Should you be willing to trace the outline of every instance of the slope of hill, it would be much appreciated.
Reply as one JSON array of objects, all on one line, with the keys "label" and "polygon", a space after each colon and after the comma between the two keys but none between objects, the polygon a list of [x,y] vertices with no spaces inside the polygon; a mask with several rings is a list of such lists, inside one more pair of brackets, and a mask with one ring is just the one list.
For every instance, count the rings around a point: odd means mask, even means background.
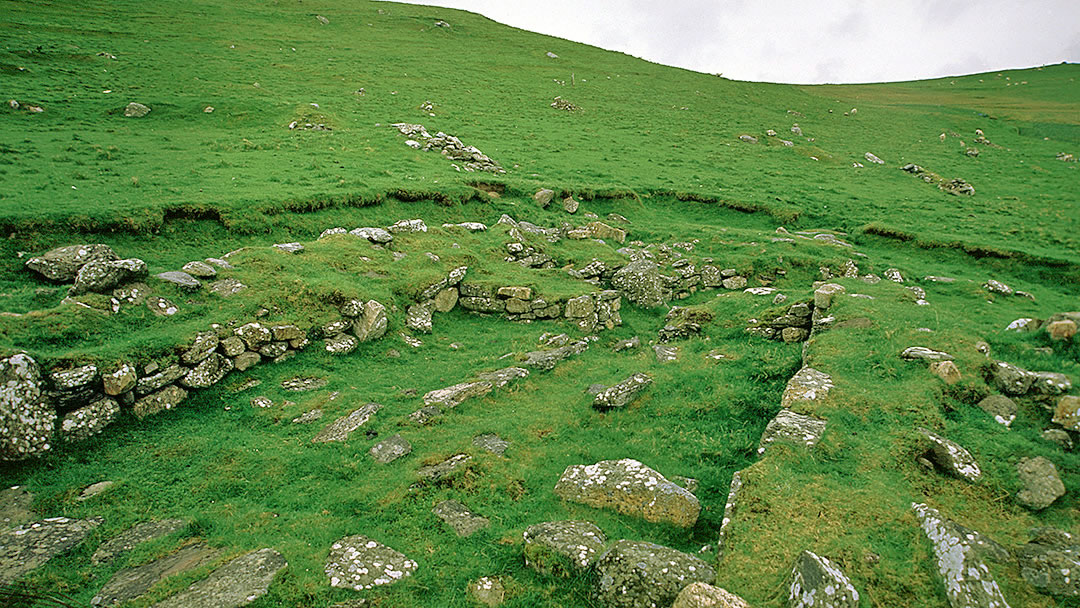
[{"label": "slope of hill", "polygon": [[[524,546],[524,531],[544,521],[590,521],[610,540],[651,541],[697,557],[716,570],[715,583],[759,606],[787,606],[792,566],[805,549],[826,557],[848,576],[863,606],[946,606],[948,589],[913,502],[994,540],[971,553],[1012,606],[1073,606],[1080,591],[1069,578],[1051,589],[1031,574],[1029,529],[1049,526],[1077,534],[1077,420],[1063,414],[1080,376],[1080,341],[1074,334],[1080,274],[1080,162],[1080,73],[1074,64],[915,82],[849,86],[796,86],[731,81],[506,27],[472,13],[382,2],[107,2],[4,2],[0,54],[6,99],[0,120],[0,355],[24,350],[40,364],[44,405],[61,418],[38,457],[2,464],[0,507],[22,500],[24,518],[103,516],[81,544],[29,572],[0,545],[0,581],[86,605],[128,567],[162,568],[194,550],[202,561],[133,595],[129,606],[156,606],[245,552],[270,547],[288,562],[250,606],[330,606],[360,598],[375,606],[470,606],[482,577],[497,579],[507,606],[614,606],[596,566],[580,570]],[[687,501],[660,518],[578,503],[553,490],[568,466],[635,458],[687,488],[662,487]],[[121,282],[78,295],[26,268],[27,260],[58,246],[99,242],[147,266]],[[338,588],[326,568],[342,541],[359,533],[401,552],[402,581],[364,591]],[[106,562],[94,553],[136,523],[176,518],[181,526]],[[1026,457],[1054,463],[1064,495],[1043,509],[1031,505]],[[626,407],[593,407],[595,393],[642,372],[652,383]],[[953,473],[923,428],[964,446],[980,475]],[[826,429],[808,448],[794,431],[762,444],[792,412]],[[900,356],[912,345],[947,352],[956,369]],[[326,422],[366,419],[343,441],[323,442]],[[156,276],[183,268],[205,276],[194,291]],[[486,520],[441,521],[452,499]],[[827,391],[802,390],[807,366],[829,376]],[[277,328],[263,341],[236,329],[250,322]],[[412,451],[385,465],[374,456],[403,442]],[[105,479],[116,483],[99,496],[78,500],[83,488]],[[510,366],[528,371],[503,383],[483,374]],[[459,158],[440,131],[476,148]],[[434,391],[472,381],[460,401]],[[132,101],[150,108],[144,117],[125,116]],[[385,336],[376,335],[376,306],[384,308]],[[431,465],[466,463],[444,478]],[[1019,365],[1011,385],[997,361]],[[1004,329],[1021,317],[1033,319],[1024,332]],[[314,379],[311,391],[294,391],[296,378]],[[491,160],[501,171],[468,171]],[[743,487],[729,506],[735,472]],[[974,194],[945,192],[966,182]]]}]

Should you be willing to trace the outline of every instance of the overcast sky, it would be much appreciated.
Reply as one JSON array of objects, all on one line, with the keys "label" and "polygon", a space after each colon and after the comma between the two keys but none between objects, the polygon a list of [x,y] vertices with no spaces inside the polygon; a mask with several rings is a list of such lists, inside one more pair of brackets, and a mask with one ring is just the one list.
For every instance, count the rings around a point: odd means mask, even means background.
[{"label": "overcast sky", "polygon": [[458,8],[477,12],[508,25],[623,52],[655,62],[742,80],[800,83],[899,81],[1068,62],[1080,62],[1080,0],[565,0],[405,0],[411,3]]}]

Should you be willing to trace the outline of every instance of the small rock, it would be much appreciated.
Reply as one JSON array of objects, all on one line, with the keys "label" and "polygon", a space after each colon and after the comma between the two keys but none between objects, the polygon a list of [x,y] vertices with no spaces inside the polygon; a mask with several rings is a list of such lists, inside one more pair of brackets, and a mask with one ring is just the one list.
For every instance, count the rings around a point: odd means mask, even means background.
[{"label": "small rock", "polygon": [[433,482],[438,482],[451,476],[461,470],[471,460],[471,456],[464,454],[457,454],[438,464],[423,466],[417,471],[417,475],[423,480]]},{"label": "small rock", "polygon": [[452,528],[459,537],[467,537],[488,526],[490,522],[486,518],[480,517],[471,512],[466,506],[456,500],[448,500],[440,503],[433,508],[432,512]]},{"label": "small rock", "polygon": [[482,577],[468,586],[468,595],[476,602],[484,606],[491,608],[501,605],[505,600],[505,589],[502,583],[497,578],[491,577]]},{"label": "small rock", "polygon": [[479,447],[498,456],[502,456],[511,444],[497,435],[488,433],[490,434],[483,434],[473,437],[472,442],[474,446]]},{"label": "small rock", "polygon": [[391,437],[376,444],[370,449],[370,453],[376,461],[383,464],[387,464],[412,452],[412,445],[399,434],[396,434]]},{"label": "small rock", "polygon": [[603,532],[593,523],[582,521],[550,521],[529,526],[523,534],[525,565],[543,574],[566,577],[587,569],[593,562],[607,540]]},{"label": "small rock", "polygon": [[538,206],[545,209],[549,206],[555,195],[554,191],[550,189],[541,189],[534,194],[534,200]]},{"label": "small rock", "polygon": [[1018,410],[1017,404],[1011,399],[1002,395],[990,395],[980,401],[976,406],[989,414],[998,422],[1008,427],[1015,420]]},{"label": "small rock", "polygon": [[144,117],[150,113],[151,108],[143,104],[136,102],[131,102],[124,108],[124,116],[130,118],[140,118]]},{"label": "small rock", "polygon": [[1022,458],[1017,465],[1017,473],[1023,488],[1015,497],[1023,506],[1036,511],[1044,509],[1050,505],[1065,493],[1065,489],[1054,464],[1042,456],[1033,458]]},{"label": "small rock", "polygon": [[298,254],[304,251],[304,246],[298,242],[292,242],[288,243],[273,244],[273,248],[277,250],[285,253]]},{"label": "small rock", "polygon": [[409,559],[404,555],[363,535],[356,535],[339,539],[332,545],[325,570],[332,587],[348,588],[359,591],[390,584],[409,576],[417,570],[417,563]]},{"label": "small rock", "polygon": [[377,403],[369,403],[340,418],[325,427],[312,439],[312,443],[342,442],[348,439],[349,435],[368,422],[383,406]]},{"label": "small rock", "polygon": [[184,290],[193,291],[200,289],[202,284],[199,280],[186,272],[180,271],[169,271],[154,275],[159,279],[168,283],[174,284]]},{"label": "small rock", "polygon": [[960,381],[962,377],[959,370],[953,361],[932,361],[930,364],[930,372],[942,379],[945,383],[951,385]]}]

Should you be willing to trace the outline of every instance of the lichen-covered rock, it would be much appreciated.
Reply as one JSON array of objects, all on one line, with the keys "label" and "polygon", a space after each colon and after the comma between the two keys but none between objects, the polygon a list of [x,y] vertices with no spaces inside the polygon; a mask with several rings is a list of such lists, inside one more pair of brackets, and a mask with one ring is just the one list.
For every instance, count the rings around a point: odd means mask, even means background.
[{"label": "lichen-covered rock", "polygon": [[152,375],[143,377],[138,379],[135,390],[136,395],[144,396],[175,382],[184,376],[187,372],[186,368],[174,364]]},{"label": "lichen-covered rock", "polygon": [[266,594],[274,576],[288,565],[283,556],[273,549],[264,548],[237,557],[218,568],[205,578],[189,586],[186,590],[153,605],[152,608],[237,608],[248,604]]},{"label": "lichen-covered rock", "polygon": [[701,582],[696,582],[683,588],[670,608],[750,608],[749,604],[740,597],[721,588]]},{"label": "lichen-covered rock", "polygon": [[410,329],[423,333],[431,333],[432,329],[432,312],[433,306],[426,303],[422,304],[414,304],[407,309],[406,318],[406,326]]},{"label": "lichen-covered rock", "polygon": [[374,300],[370,300],[365,303],[362,316],[353,325],[352,330],[354,334],[360,342],[364,342],[381,338],[386,333],[388,325],[388,320],[385,307],[380,303]]},{"label": "lichen-covered rock", "polygon": [[181,269],[182,271],[199,278],[214,278],[217,274],[217,270],[209,264],[203,261],[192,261],[183,265]]},{"label": "lichen-covered rock", "polygon": [[1060,395],[1069,391],[1072,387],[1071,382],[1067,376],[1061,373],[1042,371],[1030,372],[1032,378],[1031,393],[1038,395]]},{"label": "lichen-covered rock", "polygon": [[95,565],[109,562],[121,555],[133,549],[140,544],[166,536],[185,527],[188,523],[181,519],[167,519],[159,521],[148,521],[137,524],[102,543],[91,557],[91,563]]},{"label": "lichen-covered rock", "polygon": [[467,537],[482,529],[487,527],[490,523],[488,519],[479,516],[470,511],[465,505],[455,500],[446,500],[438,504],[432,509],[433,513],[453,529],[458,537]]},{"label": "lichen-covered rock", "polygon": [[243,325],[234,330],[234,334],[243,341],[248,350],[256,351],[264,345],[273,340],[273,335],[271,331],[260,323],[255,322],[251,322]]},{"label": "lichen-covered rock", "polygon": [[359,340],[351,335],[342,333],[325,339],[325,350],[330,353],[336,355],[346,355],[351,353],[359,346]]},{"label": "lichen-covered rock", "polygon": [[76,442],[83,441],[102,432],[104,428],[113,423],[120,416],[120,406],[113,399],[105,398],[66,414],[62,420],[59,429],[61,440],[68,442]]},{"label": "lichen-covered rock", "polygon": [[167,271],[155,275],[158,279],[176,286],[182,290],[190,292],[199,290],[202,286],[202,282],[198,279],[186,272],[180,271]]},{"label": "lichen-covered rock", "polygon": [[102,388],[99,370],[94,364],[88,364],[65,369],[52,371],[48,375],[49,383],[52,388],[45,396],[45,400],[49,402],[58,410],[62,411],[83,406],[99,399],[102,395]]},{"label": "lichen-covered rock", "polygon": [[13,461],[37,456],[46,452],[51,448],[50,441],[56,421],[56,411],[44,401],[40,369],[36,361],[26,353],[20,353],[0,359],[0,460]]},{"label": "lichen-covered rock", "polygon": [[906,348],[899,357],[906,360],[953,361],[954,357],[948,353],[931,349],[926,347],[916,346]]},{"label": "lichen-covered rock", "polygon": [[473,458],[467,454],[461,453],[452,456],[444,461],[431,465],[427,465],[420,468],[417,472],[418,477],[425,481],[438,482],[449,477],[462,470],[465,465]]},{"label": "lichen-covered rock", "polygon": [[422,219],[413,219],[409,220],[400,220],[392,225],[385,227],[387,231],[392,234],[410,233],[427,232],[428,228]]},{"label": "lichen-covered rock", "polygon": [[323,443],[347,440],[350,434],[365,424],[383,407],[379,403],[368,403],[363,406],[336,420],[325,427],[311,440],[315,443]]},{"label": "lichen-covered rock", "polygon": [[685,489],[668,480],[658,472],[636,460],[630,459],[600,461],[591,465],[572,465],[566,468],[555,487],[555,494],[566,500],[599,508],[610,508],[624,514],[641,517],[650,522],[665,522],[681,527],[690,528],[696,523],[701,507],[697,498]]},{"label": "lichen-covered rock", "polygon": [[826,558],[804,550],[797,559],[793,568],[788,598],[788,608],[859,608],[859,593],[839,568]]},{"label": "lichen-covered rock", "polygon": [[466,400],[482,396],[491,392],[493,388],[492,383],[487,381],[474,381],[461,383],[448,387],[431,391],[425,394],[423,398],[424,404],[428,406],[436,405],[446,409],[452,409]]},{"label": "lichen-covered rock", "polygon": [[833,283],[828,283],[815,290],[814,297],[814,305],[816,310],[825,311],[836,301],[837,296],[846,292],[846,289],[841,285]]},{"label": "lichen-covered rock", "polygon": [[109,396],[118,396],[135,388],[137,380],[137,374],[134,366],[125,363],[111,371],[107,372],[102,375],[104,393]]},{"label": "lichen-covered rock", "polygon": [[715,570],[699,558],[654,543],[619,540],[594,563],[598,575],[594,595],[605,608],[656,608],[670,606],[683,588],[695,582],[714,583],[716,576]]},{"label": "lichen-covered rock", "polygon": [[982,536],[943,518],[937,510],[920,503],[912,503],[912,507],[925,534],[932,544],[937,561],[937,570],[943,580],[947,597],[952,608],[1010,608],[983,560],[981,547],[985,542]]},{"label": "lichen-covered rock", "polygon": [[74,296],[90,293],[107,293],[124,283],[145,278],[148,273],[145,262],[137,258],[89,262],[81,267],[76,275],[74,284],[69,290],[69,295]]},{"label": "lichen-covered rock", "polygon": [[220,556],[220,551],[201,543],[185,546],[177,551],[142,565],[121,570],[115,573],[90,602],[93,607],[111,607],[133,600],[145,594],[156,584],[170,577],[209,563]]},{"label": "lichen-covered rock", "polygon": [[600,410],[604,410],[626,406],[639,396],[652,382],[652,378],[643,373],[637,373],[620,382],[598,393],[594,398],[593,407]]},{"label": "lichen-covered rock", "polygon": [[717,546],[718,554],[717,561],[722,560],[725,552],[730,524],[734,518],[738,505],[738,497],[743,485],[742,476],[742,471],[736,471],[733,475],[729,488],[729,492],[725,505],[718,535]]},{"label": "lichen-covered rock", "polygon": [[459,297],[459,290],[455,287],[449,287],[439,291],[435,296],[432,302],[434,309],[439,312],[444,313],[450,312],[457,304]]},{"label": "lichen-covered rock", "polygon": [[1026,394],[1031,389],[1034,379],[1031,372],[1003,361],[996,361],[991,367],[991,379],[995,387],[1003,393],[1007,395],[1017,396]]},{"label": "lichen-covered rock", "polygon": [[216,352],[211,354],[188,372],[179,382],[183,386],[189,388],[207,388],[215,384],[225,377],[233,368],[233,362]]},{"label": "lichen-covered rock", "polygon": [[550,370],[554,368],[557,363],[573,355],[579,354],[585,351],[588,347],[588,343],[584,341],[575,341],[554,349],[535,351],[524,354],[523,366],[544,370]]},{"label": "lichen-covered rock", "polygon": [[181,361],[186,365],[194,365],[206,359],[218,347],[220,340],[216,332],[210,331],[197,333],[190,349],[181,354]]},{"label": "lichen-covered rock", "polygon": [[468,594],[475,601],[481,605],[493,608],[502,604],[505,600],[505,588],[498,578],[490,577],[483,577],[471,583],[468,587]]},{"label": "lichen-covered rock", "polygon": [[376,444],[370,449],[370,453],[376,461],[383,464],[387,464],[412,452],[412,445],[399,434],[396,434],[391,437]]},{"label": "lichen-covered rock", "polygon": [[977,406],[985,412],[989,414],[999,423],[1008,427],[1015,420],[1018,410],[1017,404],[1011,399],[1002,395],[990,395],[978,402]]},{"label": "lichen-covered rock", "polygon": [[510,442],[501,438],[495,434],[488,433],[479,435],[473,437],[472,442],[474,446],[479,447],[489,452],[498,456],[502,456],[509,447]]},{"label": "lichen-covered rock", "polygon": [[624,243],[626,239],[627,233],[625,230],[611,226],[602,222],[594,221],[586,225],[585,228],[591,238],[607,240],[613,240],[619,243]]},{"label": "lichen-covered rock", "polygon": [[612,287],[620,292],[631,302],[645,308],[653,308],[664,304],[666,292],[657,264],[648,260],[642,259],[631,262],[614,273],[611,282]]},{"label": "lichen-covered rock", "polygon": [[1065,396],[1060,398],[1054,411],[1053,422],[1060,425],[1067,430],[1076,431],[1080,431],[1080,397],[1072,396]]},{"label": "lichen-covered rock", "polygon": [[390,243],[393,239],[393,235],[389,231],[376,227],[361,227],[349,231],[349,234],[365,239],[373,243],[380,244]]},{"label": "lichen-covered rock", "polygon": [[174,409],[187,397],[187,392],[183,389],[175,385],[169,385],[164,388],[154,393],[152,393],[136,401],[132,410],[135,416],[140,419],[150,415],[158,413],[162,411]]},{"label": "lichen-covered rock", "polygon": [[1017,465],[1017,473],[1023,487],[1016,497],[1021,504],[1033,510],[1042,510],[1049,506],[1065,493],[1065,488],[1053,463],[1044,457],[1039,456],[1034,458],[1022,458]]},{"label": "lichen-covered rock", "polygon": [[246,351],[241,353],[232,359],[233,366],[236,371],[243,372],[260,363],[263,357],[257,352]]},{"label": "lichen-covered rock", "polygon": [[1054,529],[1037,529],[1038,534],[1035,539],[1015,551],[1019,561],[1021,576],[1041,592],[1057,597],[1080,597],[1080,558],[1080,545],[1068,532]]},{"label": "lichen-covered rock", "polygon": [[825,420],[797,413],[785,407],[767,425],[759,442],[758,453],[763,454],[772,443],[779,441],[794,443],[811,449],[817,444],[824,432],[827,424]]},{"label": "lichen-covered rock", "polygon": [[248,286],[233,278],[225,278],[212,282],[209,287],[209,292],[223,298],[227,298],[237,294],[248,288]]},{"label": "lichen-covered rock", "polygon": [[476,376],[478,380],[489,382],[496,388],[500,388],[505,386],[515,380],[529,377],[529,371],[523,368],[517,367],[507,367],[502,369],[485,372],[480,373]]},{"label": "lichen-covered rock", "polygon": [[6,585],[44,564],[51,559],[72,549],[81,543],[103,521],[100,517],[81,520],[70,519],[66,517],[53,517],[25,524],[7,531],[0,533],[0,585]]},{"label": "lichen-covered rock", "polygon": [[118,256],[108,245],[100,244],[85,244],[60,247],[49,251],[41,256],[30,258],[25,264],[26,268],[40,274],[49,280],[64,283],[74,281],[80,268],[91,262],[101,262],[119,260]]},{"label": "lichen-covered rock", "polygon": [[359,591],[390,584],[409,576],[417,570],[417,563],[404,555],[363,535],[355,535],[340,539],[332,545],[325,571],[332,587],[348,588]]},{"label": "lichen-covered rock", "polygon": [[570,576],[589,567],[607,540],[600,528],[588,521],[551,521],[530,525],[523,534],[524,544],[523,551],[526,566],[545,574],[559,576]]},{"label": "lichen-covered rock", "polygon": [[973,456],[968,451],[958,444],[924,428],[918,430],[930,443],[928,454],[929,459],[941,469],[958,478],[973,482],[978,481],[981,477],[981,471]]},{"label": "lichen-covered rock", "polygon": [[548,208],[556,193],[553,190],[544,188],[538,191],[534,195],[534,201],[542,208]]},{"label": "lichen-covered rock", "polygon": [[831,376],[810,367],[804,367],[789,380],[781,397],[781,408],[789,408],[798,403],[803,402],[817,404],[823,403],[827,398],[830,391],[833,387]]}]

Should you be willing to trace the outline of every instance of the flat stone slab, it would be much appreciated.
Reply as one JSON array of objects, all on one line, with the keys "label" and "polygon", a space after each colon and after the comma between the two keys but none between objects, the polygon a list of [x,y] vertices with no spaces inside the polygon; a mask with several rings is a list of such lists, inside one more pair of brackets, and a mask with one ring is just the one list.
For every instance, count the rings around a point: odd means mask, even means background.
[{"label": "flat stone slab", "polygon": [[901,354],[901,358],[909,361],[916,360],[943,361],[953,361],[954,357],[948,353],[931,349],[926,347],[917,346],[913,346],[905,349]]},{"label": "flat stone slab", "polygon": [[181,519],[165,519],[167,520],[142,522],[131,527],[100,545],[91,558],[91,563],[96,565],[108,562],[133,549],[139,544],[163,537],[185,527],[188,523]]},{"label": "flat stone slab", "polygon": [[831,376],[810,367],[804,367],[789,380],[781,397],[781,408],[789,408],[799,401],[818,403],[825,401],[830,391],[833,387]]},{"label": "flat stone slab", "polygon": [[920,503],[912,503],[912,507],[925,534],[932,544],[937,561],[937,570],[943,581],[949,603],[954,607],[1010,608],[986,565],[980,557],[979,544],[981,537],[941,516],[937,510]]},{"label": "flat stone slab", "polygon": [[523,534],[524,544],[523,552],[526,565],[542,573],[566,576],[575,571],[584,570],[590,566],[607,540],[600,528],[588,521],[551,521],[530,525]]},{"label": "flat stone slab", "polygon": [[323,443],[347,440],[350,434],[368,422],[383,405],[376,403],[368,403],[347,415],[339,418],[325,427],[311,440],[315,443]]},{"label": "flat stone slab", "polygon": [[520,379],[527,378],[530,372],[526,369],[519,367],[509,367],[496,370],[477,374],[477,379],[483,381],[490,382],[494,387],[499,388],[503,387],[513,381]]},{"label": "flat stone slab", "polygon": [[32,522],[9,530],[0,534],[0,585],[9,583],[44,564],[52,558],[68,551],[80,544],[103,520],[98,517],[80,520],[63,517],[53,517]]},{"label": "flat stone slab", "polygon": [[438,464],[423,466],[417,471],[417,475],[423,480],[437,482],[450,476],[455,473],[471,460],[471,456],[464,454],[457,454]]},{"label": "flat stone slab", "polygon": [[657,361],[661,363],[665,363],[677,361],[679,356],[679,347],[675,346],[654,345],[653,348]]},{"label": "flat stone slab", "polygon": [[110,579],[95,596],[91,601],[92,606],[111,607],[140,597],[149,591],[151,587],[167,578],[209,563],[220,556],[221,552],[204,544],[187,545],[173,553],[143,565],[118,571]]},{"label": "flat stone slab", "polygon": [[788,602],[789,608],[810,608],[820,606],[826,606],[830,608],[859,608],[859,593],[840,569],[828,559],[809,551],[803,551],[797,559],[792,571]]},{"label": "flat stone slab", "polygon": [[788,409],[783,409],[767,425],[759,444],[758,453],[763,454],[770,445],[778,441],[790,442],[811,449],[817,444],[824,432],[827,424],[826,420],[800,414]]},{"label": "flat stone slab", "polygon": [[1038,533],[1035,539],[1016,550],[1022,578],[1042,592],[1058,597],[1080,597],[1080,577],[1074,575],[1080,571],[1080,544],[1067,532],[1060,530],[1043,528],[1032,531]]},{"label": "flat stone slab", "polygon": [[281,383],[282,389],[292,392],[301,392],[315,390],[325,387],[329,382],[325,379],[321,378],[297,376],[293,378],[286,380]]},{"label": "flat stone slab", "polygon": [[363,535],[355,535],[340,539],[332,545],[325,571],[330,580],[330,586],[358,590],[371,589],[378,586],[388,585],[409,576],[418,569],[417,562],[408,559],[405,555]]},{"label": "flat stone slab", "polygon": [[387,439],[376,444],[370,449],[370,453],[376,461],[383,464],[387,464],[412,452],[412,445],[399,434],[395,435]]},{"label": "flat stone slab", "polygon": [[533,368],[544,370],[550,370],[554,368],[557,363],[570,357],[584,352],[588,347],[587,343],[583,341],[576,341],[554,349],[535,351],[524,354],[523,366]]},{"label": "flat stone slab", "polygon": [[498,456],[502,456],[509,447],[510,442],[501,438],[495,434],[483,434],[473,437],[472,442],[474,446],[479,447]]},{"label": "flat stone slab", "polygon": [[492,383],[485,381],[474,381],[461,383],[448,387],[431,391],[424,395],[423,400],[426,406],[439,406],[446,409],[452,409],[466,400],[482,396],[491,392],[493,388]]},{"label": "flat stone slab", "polygon": [[35,515],[31,509],[33,494],[20,485],[0,490],[0,531],[17,526],[35,519]]},{"label": "flat stone slab", "polygon": [[594,562],[597,574],[595,594],[601,605],[607,608],[649,608],[670,606],[683,588],[695,582],[714,583],[717,574],[711,566],[697,557],[653,543],[620,540]]},{"label": "flat stone slab", "polygon": [[185,290],[194,291],[202,287],[202,282],[186,272],[180,271],[169,271],[154,275],[160,280],[171,283]]},{"label": "flat stone slab", "polygon": [[468,537],[489,525],[489,520],[473,513],[463,504],[455,500],[446,500],[433,507],[432,512],[453,529],[459,537]]},{"label": "flat stone slab", "polygon": [[271,548],[263,548],[235,558],[213,571],[209,576],[189,586],[187,590],[155,604],[151,608],[235,608],[246,605],[265,595],[275,575],[287,566],[287,562],[281,554]]},{"label": "flat stone slab", "polygon": [[602,410],[625,407],[633,401],[646,389],[652,384],[652,378],[644,373],[637,373],[622,381],[597,393],[592,404],[595,409]]},{"label": "flat stone slab", "polygon": [[692,493],[670,481],[658,472],[636,460],[629,459],[603,461],[590,465],[572,465],[566,468],[555,487],[555,494],[566,500],[599,508],[611,508],[621,513],[641,517],[650,522],[664,522],[687,528],[695,524],[701,509],[699,501]]}]

